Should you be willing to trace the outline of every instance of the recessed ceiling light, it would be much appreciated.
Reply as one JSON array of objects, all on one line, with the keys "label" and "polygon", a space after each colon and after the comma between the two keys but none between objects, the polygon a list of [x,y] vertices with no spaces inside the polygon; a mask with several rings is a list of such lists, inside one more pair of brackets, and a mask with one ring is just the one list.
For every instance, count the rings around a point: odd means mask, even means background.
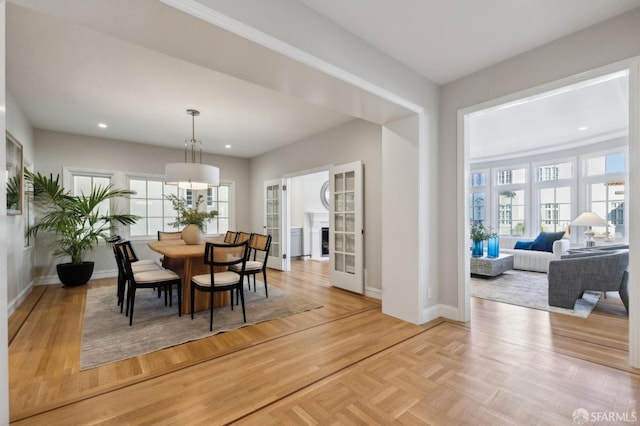
[{"label": "recessed ceiling light", "polygon": [[231,145],[227,144],[225,146],[226,149],[230,149],[231,147]]},{"label": "recessed ceiling light", "polygon": [[98,127],[102,128],[106,128],[108,127],[107,124],[103,123],[99,123],[98,126]]},{"label": "recessed ceiling light", "polygon": [[588,129],[588,127],[586,126],[582,126],[580,127],[576,130],[583,131]]}]

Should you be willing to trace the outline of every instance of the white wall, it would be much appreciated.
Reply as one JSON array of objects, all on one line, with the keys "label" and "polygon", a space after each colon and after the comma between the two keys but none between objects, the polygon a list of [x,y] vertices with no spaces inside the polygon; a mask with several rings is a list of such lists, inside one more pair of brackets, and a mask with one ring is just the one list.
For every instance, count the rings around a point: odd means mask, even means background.
[{"label": "white wall", "polygon": [[[10,316],[30,291],[33,283],[33,247],[25,248],[25,238],[24,233],[26,217],[26,204],[23,202],[23,214],[7,217],[7,266],[6,270],[8,297],[8,312]],[[34,140],[32,127],[13,95],[7,89],[6,94],[6,109],[7,129],[23,147],[23,162],[25,166],[33,165]]]},{"label": "white wall", "polygon": [[458,219],[463,212],[458,193],[457,161],[460,154],[457,149],[457,112],[461,109],[580,73],[635,56],[640,54],[640,8],[573,34],[441,87],[440,116],[440,148],[439,161],[441,165],[439,176],[441,191],[438,204],[441,229],[447,230],[447,238],[440,238],[440,302],[454,307],[459,305],[457,290],[458,280],[464,271],[458,269],[458,260],[461,253],[458,243],[465,227]]},{"label": "white wall", "polygon": [[338,165],[359,160],[364,163],[364,184],[365,236],[364,240],[365,252],[364,261],[368,279],[364,286],[369,287],[369,293],[381,289],[381,189],[381,156],[382,132],[380,126],[360,120],[355,120],[325,132],[255,158],[251,160],[251,187],[255,189],[252,194],[251,203],[255,207],[252,212],[252,229],[255,233],[263,228],[263,213],[261,207],[264,203],[262,190],[264,181],[279,178],[286,175],[329,165]]},{"label": "white wall", "polygon": [[[7,323],[8,319],[7,310],[7,279],[6,274],[0,273],[0,425],[9,425],[9,398],[8,385],[9,381],[8,368],[8,336]],[[6,1],[0,1],[0,83],[1,87],[5,87],[5,55],[6,51],[5,37]],[[0,191],[0,240],[7,242],[6,191]],[[0,110],[0,132],[4,133],[6,129],[6,103],[5,90],[0,90],[0,105],[5,107]],[[6,270],[6,257],[7,252],[5,244],[0,244],[0,271]],[[0,188],[6,188],[6,177],[4,173],[0,173]],[[5,164],[6,160],[6,151],[0,148],[0,164]]]},{"label": "white wall", "polygon": [[[49,131],[35,130],[36,171],[45,174],[53,173],[62,177],[63,167],[84,168],[119,172],[113,177],[113,182],[119,187],[127,187],[126,173],[160,175],[164,175],[164,165],[168,162],[182,161],[184,151],[148,145]],[[247,229],[250,225],[249,204],[250,200],[249,173],[249,160],[241,158],[203,154],[203,163],[215,165],[220,168],[220,176],[222,181],[231,181],[235,183],[235,228],[240,229]],[[55,264],[61,261],[52,257],[45,237],[38,236],[36,244],[36,253],[35,274],[39,282],[56,282]],[[87,260],[96,261],[94,277],[113,276],[116,271],[112,250],[102,244],[97,250],[90,254]],[[133,243],[138,255],[143,258],[158,257],[158,254],[151,251],[144,240]]]},{"label": "white wall", "polygon": [[[409,197],[418,201],[417,214],[411,217],[417,222],[410,224],[416,231],[418,242],[418,250],[407,254],[418,267],[412,276],[405,275],[408,285],[419,289],[406,295],[408,302],[413,302],[409,299],[415,293],[425,294],[427,288],[437,288],[439,261],[434,230],[438,225],[438,143],[438,87],[428,80],[304,5],[294,0],[277,0],[266,2],[262,0],[247,0],[240,2],[232,0],[195,0],[199,3],[225,15],[225,19],[212,20],[224,27],[270,48],[274,46],[279,52],[392,101],[419,114],[419,120],[414,121],[418,137],[417,161],[409,164],[394,163],[391,159],[385,160],[390,169],[403,170],[418,177],[418,183]],[[428,304],[435,304],[439,301],[435,297],[427,301],[421,296],[419,312],[409,314],[420,322],[429,321],[429,315],[438,315],[435,311],[425,316],[425,309]],[[200,15],[190,3],[179,0],[161,0],[166,3]],[[399,206],[382,204],[382,215],[394,217]],[[323,105],[341,104],[328,95],[321,98]],[[393,268],[394,258],[384,256],[381,260],[388,268]],[[353,99],[352,105],[364,111],[368,107]],[[250,28],[245,30],[234,24],[233,19]],[[274,43],[262,34],[273,37],[282,43]],[[407,303],[405,309],[416,309],[416,304]],[[394,231],[390,227],[381,231],[385,235]],[[386,124],[384,120],[376,123]]]}]

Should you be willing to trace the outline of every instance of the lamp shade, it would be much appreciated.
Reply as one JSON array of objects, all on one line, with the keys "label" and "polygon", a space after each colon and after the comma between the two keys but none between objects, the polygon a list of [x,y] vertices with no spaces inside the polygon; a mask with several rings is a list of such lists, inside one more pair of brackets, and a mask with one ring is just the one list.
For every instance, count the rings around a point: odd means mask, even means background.
[{"label": "lamp shade", "polygon": [[605,226],[607,225],[606,221],[597,214],[593,212],[584,212],[571,222],[572,226],[584,227],[593,226]]},{"label": "lamp shade", "polygon": [[170,185],[176,185],[181,188],[186,188],[196,190],[202,190],[210,187],[219,186],[219,168],[210,165],[197,163],[169,163],[165,165],[165,182]]}]

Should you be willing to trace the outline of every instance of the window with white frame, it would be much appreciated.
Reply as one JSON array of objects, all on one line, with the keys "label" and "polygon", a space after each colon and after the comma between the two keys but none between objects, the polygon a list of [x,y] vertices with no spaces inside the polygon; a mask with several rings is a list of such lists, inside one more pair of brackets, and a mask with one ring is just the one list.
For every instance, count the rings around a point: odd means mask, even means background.
[{"label": "window with white frame", "polygon": [[571,214],[573,163],[572,161],[566,161],[549,164],[544,164],[535,168],[536,181],[536,185],[538,193],[538,222],[540,231],[549,232],[555,232],[566,231],[572,218]]},{"label": "window with white frame", "polygon": [[470,210],[469,215],[471,225],[476,225],[485,224],[487,219],[486,214],[486,194],[488,189],[487,186],[487,177],[488,173],[484,171],[480,171],[476,172],[472,172],[470,176],[470,197],[469,206]]},{"label": "window with white frame", "polygon": [[207,189],[207,211],[216,210],[219,214],[207,224],[207,234],[225,234],[230,227],[230,184],[220,183],[220,186]]},{"label": "window with white frame", "polygon": [[163,179],[141,178],[129,178],[129,189],[137,193],[130,197],[130,213],[141,217],[139,220],[129,228],[129,234],[133,237],[142,237],[149,236],[156,237],[158,231],[164,231],[168,232],[177,231],[176,228],[169,226],[169,223],[175,221],[177,214],[170,201],[165,198],[169,194],[178,195],[178,190],[176,186],[166,185]]},{"label": "window with white frame", "polygon": [[525,231],[525,189],[516,190],[500,191],[498,198],[498,205],[499,235],[524,235]]},{"label": "window with white frame", "polygon": [[590,157],[586,159],[585,173],[587,182],[588,210],[595,212],[607,222],[607,227],[592,227],[593,231],[599,236],[614,239],[626,239],[625,222],[625,188],[626,160],[625,152],[613,152]]},{"label": "window with white frame", "polygon": [[[111,180],[110,176],[86,173],[72,173],[72,191],[74,195],[89,195],[94,188],[105,187],[111,184]],[[111,210],[110,200],[104,200],[99,205],[97,210],[100,215],[109,215]]]},{"label": "window with white frame", "polygon": [[571,186],[554,187],[543,188],[539,189],[539,210],[540,230],[546,232],[555,232],[566,231],[571,219]]},{"label": "window with white frame", "polygon": [[525,231],[525,216],[527,193],[527,167],[515,167],[494,170],[495,176],[495,182],[498,189],[498,233],[501,235],[524,235]]}]

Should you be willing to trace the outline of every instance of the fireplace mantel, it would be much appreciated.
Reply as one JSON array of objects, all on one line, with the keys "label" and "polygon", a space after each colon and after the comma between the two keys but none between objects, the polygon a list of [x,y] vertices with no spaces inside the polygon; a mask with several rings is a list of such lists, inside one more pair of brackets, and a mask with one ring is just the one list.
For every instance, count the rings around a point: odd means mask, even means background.
[{"label": "fireplace mantel", "polygon": [[329,213],[323,213],[307,212],[306,214],[309,220],[311,241],[310,245],[311,251],[311,258],[315,260],[326,260],[327,258],[322,256],[322,227],[329,227]]}]

